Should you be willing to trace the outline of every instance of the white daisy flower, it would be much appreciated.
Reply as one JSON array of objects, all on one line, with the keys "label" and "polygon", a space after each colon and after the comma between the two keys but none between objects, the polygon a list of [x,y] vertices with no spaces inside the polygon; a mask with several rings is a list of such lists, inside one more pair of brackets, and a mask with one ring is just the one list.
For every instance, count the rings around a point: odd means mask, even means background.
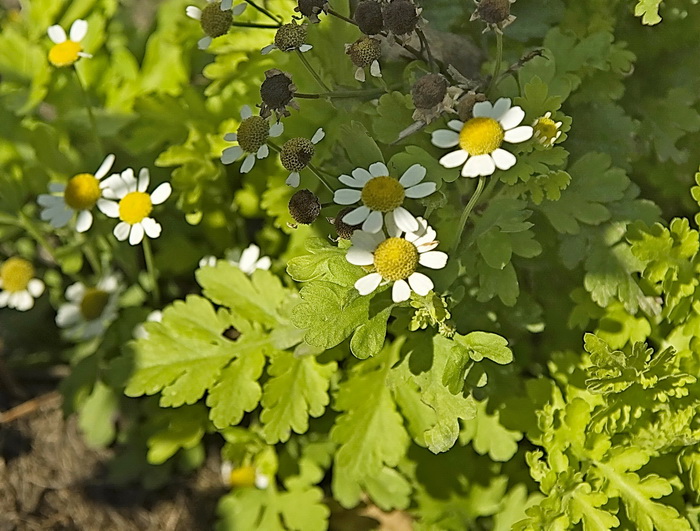
[{"label": "white daisy flower", "polygon": [[45,288],[44,282],[40,279],[34,278],[35,270],[32,264],[28,261],[19,257],[11,257],[3,262],[0,268],[0,308],[7,307],[16,309],[20,311],[25,311],[31,309],[34,304],[34,299],[39,297],[43,292]]},{"label": "white daisy flower", "polygon": [[502,142],[515,143],[524,142],[533,136],[533,128],[529,126],[518,126],[526,115],[519,106],[511,107],[511,99],[501,98],[493,105],[487,101],[476,103],[473,108],[473,117],[465,123],[458,120],[451,120],[448,124],[451,130],[437,130],[432,133],[432,143],[439,148],[450,148],[459,145],[460,149],[444,155],[439,162],[446,168],[455,168],[462,165],[461,176],[472,177],[492,175],[496,169],[507,170],[516,164],[516,157],[511,153],[501,148]]},{"label": "white daisy flower", "polygon": [[548,110],[545,115],[532,122],[534,132],[533,137],[542,145],[546,147],[551,147],[562,134],[560,128],[562,125],[562,121],[556,122],[551,118],[552,114]]},{"label": "white daisy flower", "polygon": [[351,239],[352,245],[348,250],[346,258],[351,264],[368,267],[373,265],[374,271],[356,281],[355,287],[362,296],[367,295],[373,292],[379,285],[393,282],[392,299],[396,303],[408,300],[412,291],[421,296],[427,295],[434,287],[432,280],[424,274],[416,271],[419,265],[433,269],[442,269],[446,264],[448,255],[441,251],[433,251],[438,244],[435,232],[423,218],[418,218],[419,232],[406,232],[402,238],[400,229],[394,226],[388,228],[389,237],[385,238],[383,233],[371,233],[364,231],[355,231]]},{"label": "white daisy flower", "polygon": [[[148,339],[149,335],[145,328],[144,323],[141,323],[135,327],[133,331],[133,335],[135,339]],[[163,317],[163,312],[160,310],[153,310],[146,318],[146,322],[161,322]]]},{"label": "white daisy flower", "polygon": [[257,467],[251,465],[236,467],[229,461],[224,460],[221,465],[221,476],[224,484],[228,487],[235,488],[250,487],[254,486],[259,489],[265,489],[269,486],[270,478],[258,470]]},{"label": "white daisy flower", "polygon": [[270,137],[275,138],[281,135],[284,129],[282,122],[271,125],[267,119],[253,115],[250,106],[244,105],[240,111],[241,122],[236,133],[229,133],[224,136],[225,140],[232,142],[237,141],[239,145],[226,148],[222,153],[221,160],[222,164],[231,164],[245,154],[247,154],[240,168],[240,173],[246,173],[253,169],[256,159],[265,159],[269,154],[269,148],[266,142]]},{"label": "white daisy flower", "polygon": [[195,6],[187,6],[186,11],[187,16],[199,22],[205,34],[203,38],[198,41],[198,48],[204,50],[208,48],[214,38],[227,34],[233,22],[233,17],[241,15],[248,5],[245,2],[233,7],[233,0],[207,0],[208,5],[203,10]]},{"label": "white daisy flower", "polygon": [[297,50],[301,52],[306,52],[312,49],[313,46],[305,43],[307,35],[307,24],[303,24],[299,25],[294,19],[291,23],[282,25],[276,32],[273,44],[264,47],[260,52],[265,55],[276,49],[280,50],[284,52],[289,52]]},{"label": "white daisy flower", "polygon": [[104,184],[101,180],[111,169],[115,159],[114,155],[110,154],[104,160],[94,175],[85,173],[76,175],[69,180],[67,184],[55,183],[49,183],[49,190],[52,194],[39,194],[37,201],[43,208],[40,215],[41,219],[47,221],[55,228],[61,228],[68,224],[74,213],[77,212],[76,231],[80,233],[87,231],[93,223],[93,216],[90,210],[93,208],[102,194],[101,188]]},{"label": "white daisy flower", "polygon": [[338,180],[352,188],[338,189],[334,194],[334,202],[340,205],[351,205],[361,201],[362,205],[343,216],[342,221],[348,225],[357,225],[362,223],[362,230],[371,233],[379,232],[383,223],[383,215],[388,227],[391,219],[402,231],[411,232],[419,230],[419,226],[415,217],[402,206],[405,198],[424,198],[436,191],[436,182],[422,182],[426,174],[426,168],[417,163],[408,168],[399,180],[389,176],[388,168],[381,162],[371,164],[368,171],[362,168],[353,169],[352,176],[341,175]]},{"label": "white daisy flower", "polygon": [[146,191],[148,187],[150,176],[147,168],[141,168],[137,181],[133,169],[129,168],[120,174],[114,174],[104,180],[103,195],[108,199],[100,199],[97,203],[98,208],[108,217],[121,219],[114,229],[114,234],[118,241],[125,241],[128,237],[130,245],[137,245],[143,240],[144,234],[151,238],[157,238],[161,232],[161,225],[149,216],[154,206],[161,204],[170,196],[172,189],[169,183],[162,183],[149,195]]},{"label": "white daisy flower", "polygon": [[280,154],[280,159],[284,168],[291,172],[285,182],[292,187],[298,187],[300,183],[300,171],[304,169],[309,163],[315,152],[315,146],[325,137],[325,133],[323,129],[319,128],[310,140],[302,137],[292,138],[283,144]]},{"label": "white daisy flower", "polygon": [[[226,258],[229,263],[237,267],[246,274],[250,275],[256,270],[268,270],[271,266],[271,259],[266,256],[260,257],[261,251],[258,246],[254,244],[250,244],[240,255],[240,261],[233,260]],[[199,262],[199,268],[206,266],[213,267],[217,264],[217,257],[210,255],[202,258]]]},{"label": "white daisy flower", "polygon": [[88,27],[87,21],[80,19],[74,21],[67,36],[65,30],[59,25],[53,25],[49,27],[47,32],[50,39],[55,45],[49,50],[48,59],[50,63],[57,67],[71,66],[81,57],[91,58],[92,55],[84,52],[80,43],[87,33]]},{"label": "white daisy flower", "polygon": [[87,287],[83,282],[78,282],[71,285],[66,289],[65,296],[67,302],[59,307],[56,318],[56,322],[58,326],[65,329],[65,335],[68,339],[79,341],[93,338],[101,335],[116,318],[119,294],[122,290],[119,282],[119,278],[115,275],[108,275],[100,280],[95,287]]}]

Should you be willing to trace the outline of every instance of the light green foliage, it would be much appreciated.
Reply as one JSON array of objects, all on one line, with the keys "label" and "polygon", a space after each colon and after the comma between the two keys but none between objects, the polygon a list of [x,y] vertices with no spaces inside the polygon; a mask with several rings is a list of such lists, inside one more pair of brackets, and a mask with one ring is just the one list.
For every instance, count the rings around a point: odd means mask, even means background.
[{"label": "light green foliage", "polygon": [[659,10],[662,0],[639,0],[635,6],[634,12],[635,16],[642,17],[642,23],[648,25],[653,25],[658,24],[662,20],[659,14]]}]

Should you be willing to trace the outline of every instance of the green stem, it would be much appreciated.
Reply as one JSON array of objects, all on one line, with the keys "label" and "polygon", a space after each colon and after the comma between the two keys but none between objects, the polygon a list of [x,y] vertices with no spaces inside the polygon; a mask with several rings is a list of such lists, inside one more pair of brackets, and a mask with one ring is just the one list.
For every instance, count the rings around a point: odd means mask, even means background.
[{"label": "green stem", "polygon": [[[383,88],[374,88],[376,89],[360,90],[332,91],[315,94],[295,93],[295,97],[310,99],[328,98],[332,99],[349,98],[372,97],[382,95],[387,91]],[[393,90],[400,87],[396,85],[389,87],[389,90]]]},{"label": "green stem", "polygon": [[83,250],[84,254],[90,265],[96,275],[101,276],[102,274],[102,269],[100,261],[97,255],[93,246],[84,237],[81,247]]},{"label": "green stem", "polygon": [[275,25],[271,24],[266,24],[247,22],[232,22],[232,26],[236,27],[255,28],[273,29],[277,29],[282,25],[278,24]]},{"label": "green stem", "polygon": [[300,60],[319,85],[321,86],[323,90],[327,92],[331,92],[331,90],[323,81],[319,75],[311,65],[301,51],[297,49],[296,52]]},{"label": "green stem", "polygon": [[326,180],[326,179],[316,167],[310,163],[309,164],[308,162],[307,167],[310,171],[316,175],[316,176],[327,189],[333,194],[334,194],[334,189]]},{"label": "green stem", "polygon": [[77,69],[74,64],[73,69],[77,82],[84,99],[86,108],[96,144],[102,159],[105,157],[105,151],[103,147],[102,142],[98,133],[96,121],[88,93]]},{"label": "green stem", "polygon": [[486,187],[482,196],[483,201],[485,201],[489,199],[495,187],[500,181],[500,179],[496,178],[492,175],[487,186]]},{"label": "green stem", "polygon": [[282,18],[274,15],[263,7],[258,5],[251,0],[245,0],[247,4],[251,5],[254,8],[264,14],[268,17],[273,20],[277,23],[277,27],[281,27]]},{"label": "green stem", "polygon": [[353,20],[337,12],[332,9],[329,9],[328,12],[329,14],[355,26],[357,26],[357,23]]},{"label": "green stem", "polygon": [[501,67],[503,52],[503,37],[502,33],[496,32],[496,42],[497,46],[496,57],[496,61],[494,67],[494,71],[486,92],[490,92],[499,76]]},{"label": "green stem", "polygon": [[480,176],[476,189],[465,208],[460,218],[459,224],[457,232],[457,237],[452,247],[452,252],[456,251],[460,243],[462,234],[465,228],[468,219],[473,209],[477,203],[484,187],[486,177]]},{"label": "green stem", "polygon": [[416,33],[418,36],[423,48],[427,55],[428,59],[428,63],[432,71],[435,72],[437,68],[430,49],[428,41],[423,32],[420,28],[416,27]]},{"label": "green stem", "polygon": [[19,220],[21,225],[26,231],[40,246],[44,248],[51,257],[54,263],[58,263],[52,246],[50,246],[48,242],[40,232],[34,225],[30,218],[23,214],[20,214],[20,218]]},{"label": "green stem", "polygon": [[149,238],[145,235],[142,244],[147,271],[151,285],[151,291],[155,307],[160,307],[160,294],[157,280],[152,251]]}]

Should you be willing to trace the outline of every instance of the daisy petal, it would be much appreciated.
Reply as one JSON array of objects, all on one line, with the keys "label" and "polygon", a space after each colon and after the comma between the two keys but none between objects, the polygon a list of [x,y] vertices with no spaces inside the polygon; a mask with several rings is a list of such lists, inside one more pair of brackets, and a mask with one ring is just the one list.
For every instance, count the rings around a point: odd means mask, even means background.
[{"label": "daisy petal", "polygon": [[400,237],[403,231],[397,225],[395,219],[394,211],[385,214],[384,219],[385,227],[388,237]]},{"label": "daisy petal", "polygon": [[235,161],[239,159],[244,153],[243,149],[239,146],[233,146],[223,150],[221,158],[221,162],[224,164],[230,164]]},{"label": "daisy petal", "polygon": [[42,280],[34,278],[29,281],[27,285],[27,291],[35,298],[40,296],[44,292],[45,286],[44,282]]},{"label": "daisy petal", "polygon": [[53,183],[49,183],[48,188],[50,192],[57,193],[64,192],[66,187],[65,183],[61,183],[51,182]]},{"label": "daisy petal", "polygon": [[435,192],[437,185],[433,182],[424,182],[408,188],[405,192],[405,196],[409,198],[421,198],[426,197],[431,194]]},{"label": "daisy petal", "polygon": [[374,60],[370,66],[370,74],[374,77],[382,77],[380,65],[378,61],[379,60]]},{"label": "daisy petal", "polygon": [[255,264],[260,256],[260,249],[256,244],[251,244],[242,251],[240,258],[238,267],[243,271],[252,273],[255,268]]},{"label": "daisy petal", "polygon": [[345,189],[340,189],[335,191],[334,196],[334,203],[342,205],[348,205],[353,204],[357,202],[361,199],[361,191],[357,190]]},{"label": "daisy petal", "polygon": [[406,189],[417,184],[423,180],[426,174],[426,168],[419,164],[414,164],[406,170],[399,180],[400,184],[402,184]]},{"label": "daisy petal", "polygon": [[353,246],[347,252],[346,256],[346,260],[350,263],[354,265],[363,266],[368,266],[374,264],[374,258],[372,253],[364,249]]},{"label": "daisy petal", "polygon": [[252,116],[252,111],[250,106],[249,105],[245,105],[241,108],[240,115],[242,120],[244,120]]},{"label": "daisy petal", "polygon": [[111,218],[119,218],[119,205],[117,202],[105,199],[99,199],[97,202],[97,206],[99,210],[107,216]]},{"label": "daisy petal", "polygon": [[162,229],[161,225],[152,218],[146,218],[142,220],[141,225],[143,227],[144,231],[149,238],[154,239],[159,237],[161,233]]},{"label": "daisy petal", "polygon": [[51,195],[47,194],[42,194],[38,196],[37,201],[38,204],[43,207],[50,207],[64,203],[64,198]]},{"label": "daisy petal", "polygon": [[242,14],[246,9],[248,4],[244,3],[240,3],[242,4],[239,4],[233,8],[232,13],[234,16],[238,16]]},{"label": "daisy petal", "polygon": [[424,266],[433,269],[440,269],[444,268],[447,262],[448,257],[447,253],[440,251],[429,251],[420,254],[419,259],[419,263]]},{"label": "daisy petal", "polygon": [[62,328],[67,328],[79,322],[81,318],[81,314],[78,306],[71,304],[65,304],[59,307],[55,320],[57,325]]},{"label": "daisy petal", "polygon": [[210,36],[206,36],[204,37],[198,41],[198,48],[201,50],[206,50],[212,42],[212,38]]},{"label": "daisy petal", "polygon": [[224,135],[223,139],[230,142],[237,141],[237,133],[228,133]]},{"label": "daisy petal", "polygon": [[325,132],[322,128],[318,128],[317,130],[311,139],[312,144],[318,144],[325,136]]},{"label": "daisy petal", "polygon": [[447,124],[450,129],[452,129],[457,132],[461,132],[462,129],[465,123],[459,120],[450,120]]},{"label": "daisy petal", "polygon": [[355,282],[354,286],[358,291],[360,295],[367,295],[373,292],[379,285],[382,279],[381,275],[378,273],[371,273],[359,279]]},{"label": "daisy petal", "polygon": [[349,225],[357,225],[365,221],[370,213],[370,209],[366,206],[363,205],[344,215],[342,219],[343,222]]},{"label": "daisy petal", "polygon": [[146,192],[150,180],[150,176],[149,172],[147,168],[142,168],[139,172],[138,180],[137,185],[137,191],[142,192]]},{"label": "daisy petal", "polygon": [[383,176],[389,176],[389,171],[385,164],[381,162],[377,162],[369,165],[369,172],[372,176],[376,177]]},{"label": "daisy petal", "polygon": [[201,16],[202,12],[201,9],[195,6],[187,6],[186,9],[186,15],[191,18],[198,21],[201,20]]},{"label": "daisy petal", "polygon": [[495,163],[496,167],[502,170],[506,170],[514,166],[516,162],[516,157],[511,153],[498,147],[491,155]]},{"label": "daisy petal", "polygon": [[382,213],[378,211],[371,211],[367,218],[364,222],[362,226],[362,230],[368,232],[372,233],[376,233],[380,231],[383,224],[383,220]]},{"label": "daisy petal", "polygon": [[54,25],[48,28],[48,35],[51,41],[57,44],[67,41],[67,37],[65,31],[60,25]]},{"label": "daisy petal", "polygon": [[284,129],[283,123],[279,122],[274,124],[270,127],[269,134],[270,137],[274,138],[278,137],[283,133]]},{"label": "daisy petal", "polygon": [[144,229],[141,223],[137,223],[132,226],[131,231],[129,237],[129,245],[138,245],[143,240],[144,234]]},{"label": "daisy petal", "polygon": [[68,208],[62,207],[60,210],[52,211],[50,223],[54,228],[60,228],[66,226],[72,217],[74,212]]},{"label": "daisy petal", "polygon": [[494,103],[491,117],[500,122],[502,117],[507,113],[511,107],[511,100],[508,98],[500,98]]},{"label": "daisy petal", "polygon": [[257,159],[262,159],[266,158],[269,154],[269,148],[267,144],[263,144],[258,150],[256,154]]},{"label": "daisy petal", "polygon": [[299,186],[300,182],[300,174],[297,172],[291,172],[285,182],[287,185],[295,188]]},{"label": "daisy petal", "polygon": [[374,176],[370,172],[362,168],[357,168],[352,171],[352,175],[358,183],[360,187],[370,180]]},{"label": "daisy petal", "polygon": [[517,126],[521,123],[525,116],[525,113],[520,106],[516,106],[511,108],[503,114],[499,120],[498,120],[505,131],[512,129]]},{"label": "daisy petal", "polygon": [[116,225],[113,232],[118,241],[125,241],[128,236],[131,229],[131,225],[125,222],[121,222]]},{"label": "daisy petal", "polygon": [[408,281],[412,290],[419,295],[424,296],[426,295],[433,289],[434,285],[431,279],[425,275],[419,272],[415,272],[409,276]]},{"label": "daisy petal", "polygon": [[413,232],[419,229],[419,225],[416,219],[409,211],[402,207],[397,207],[393,212],[394,221],[399,229],[405,232]]},{"label": "daisy petal", "polygon": [[373,234],[358,230],[352,234],[351,241],[353,246],[352,248],[360,249],[372,253],[380,242],[383,241],[383,235],[379,234]]},{"label": "daisy petal", "polygon": [[354,178],[344,174],[338,177],[340,182],[348,186],[354,187],[357,188],[361,188],[362,186],[358,181],[354,179]]},{"label": "daisy petal", "polygon": [[392,289],[392,300],[396,303],[402,302],[408,300],[410,297],[411,290],[409,286],[405,280],[399,280],[394,282]]},{"label": "daisy petal", "polygon": [[439,159],[439,163],[444,167],[449,169],[458,167],[465,163],[469,156],[469,154],[464,150],[460,149],[445,155]]},{"label": "daisy petal", "polygon": [[472,177],[493,175],[495,168],[495,164],[493,159],[488,153],[483,155],[480,155],[469,158],[462,169],[461,174],[464,177]]},{"label": "daisy petal", "polygon": [[244,160],[243,164],[242,164],[240,169],[240,173],[248,173],[253,167],[255,163],[255,155],[253,154],[249,154]]},{"label": "daisy petal", "polygon": [[169,182],[164,182],[159,185],[151,194],[151,201],[153,205],[157,205],[161,204],[168,199],[172,192],[172,188]]},{"label": "daisy petal", "polygon": [[303,44],[298,48],[300,52],[306,52],[312,49],[314,47],[311,45],[307,44]]},{"label": "daisy petal", "polygon": [[220,6],[220,10],[222,11],[226,11],[231,9],[233,2],[233,0],[222,0]]},{"label": "daisy petal", "polygon": [[104,160],[96,172],[95,171],[94,177],[99,180],[103,178],[111,169],[115,159],[115,155],[109,154]]},{"label": "daisy petal", "polygon": [[493,111],[493,107],[491,103],[487,101],[477,102],[474,106],[472,110],[473,117],[492,117]]},{"label": "daisy petal", "polygon": [[358,67],[355,72],[354,78],[358,81],[360,82],[364,82],[366,80],[366,76],[363,68],[362,67]]},{"label": "daisy petal", "polygon": [[437,130],[432,133],[431,141],[434,146],[441,148],[448,148],[453,147],[458,145],[459,141],[459,135],[457,132],[441,129],[443,130]]},{"label": "daisy petal", "polygon": [[86,232],[91,226],[93,221],[93,217],[90,211],[84,210],[79,212],[76,223],[76,232],[81,233]]},{"label": "daisy petal", "polygon": [[521,126],[505,131],[504,138],[505,141],[511,143],[519,143],[527,140],[531,138],[533,133],[533,128],[529,126]]},{"label": "daisy petal", "polygon": [[70,40],[74,42],[80,42],[84,38],[87,33],[88,28],[88,24],[86,20],[79,19],[74,21],[70,29]]}]

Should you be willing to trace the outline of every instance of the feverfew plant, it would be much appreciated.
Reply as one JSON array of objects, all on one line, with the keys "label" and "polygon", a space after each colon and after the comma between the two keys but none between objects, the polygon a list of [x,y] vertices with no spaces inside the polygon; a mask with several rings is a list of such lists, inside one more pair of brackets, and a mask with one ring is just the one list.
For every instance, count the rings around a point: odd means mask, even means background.
[{"label": "feverfew plant", "polygon": [[700,71],[698,67],[700,11],[676,2],[560,2],[372,0],[305,0],[161,2],[154,17],[134,24],[127,6],[107,0],[59,13],[50,0],[35,0],[0,17],[0,50],[22,50],[0,56],[0,319],[13,319],[0,330],[8,370],[32,368],[31,348],[73,369],[61,385],[66,411],[75,414],[89,444],[115,447],[111,481],[157,487],[214,459],[222,470],[218,528],[313,531],[337,527],[362,504],[379,521],[394,510],[416,530],[698,529],[700,478],[700,315],[698,304],[700,192]]}]

